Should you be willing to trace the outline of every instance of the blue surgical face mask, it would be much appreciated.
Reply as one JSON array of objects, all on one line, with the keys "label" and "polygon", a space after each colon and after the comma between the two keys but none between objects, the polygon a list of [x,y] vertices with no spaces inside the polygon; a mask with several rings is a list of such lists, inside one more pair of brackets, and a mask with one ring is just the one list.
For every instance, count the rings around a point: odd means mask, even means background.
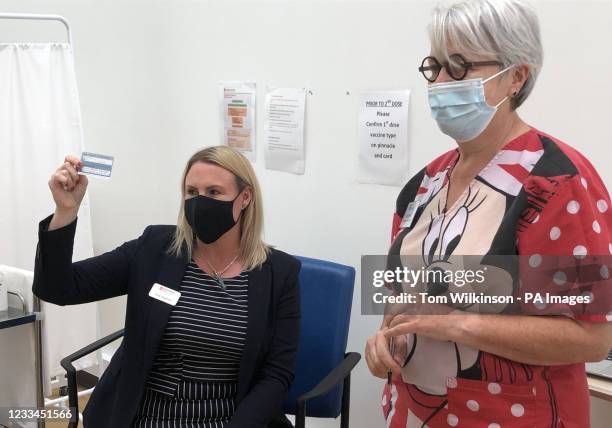
[{"label": "blue surgical face mask", "polygon": [[502,74],[514,66],[510,66],[485,80],[480,78],[432,84],[428,86],[428,95],[431,112],[441,131],[460,143],[474,139],[485,130],[493,118],[499,106],[509,98],[507,96],[495,106],[491,106],[485,101],[484,84],[490,80]]}]

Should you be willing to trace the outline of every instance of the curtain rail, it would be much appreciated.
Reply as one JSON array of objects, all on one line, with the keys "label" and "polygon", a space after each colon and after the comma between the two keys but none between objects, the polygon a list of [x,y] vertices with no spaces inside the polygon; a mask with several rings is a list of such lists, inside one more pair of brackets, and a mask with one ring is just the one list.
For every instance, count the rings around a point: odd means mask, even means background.
[{"label": "curtain rail", "polygon": [[37,20],[58,21],[62,23],[66,29],[68,42],[72,47],[72,35],[69,23],[65,18],[59,15],[45,14],[36,14],[14,13],[0,13],[0,19],[32,20]]}]

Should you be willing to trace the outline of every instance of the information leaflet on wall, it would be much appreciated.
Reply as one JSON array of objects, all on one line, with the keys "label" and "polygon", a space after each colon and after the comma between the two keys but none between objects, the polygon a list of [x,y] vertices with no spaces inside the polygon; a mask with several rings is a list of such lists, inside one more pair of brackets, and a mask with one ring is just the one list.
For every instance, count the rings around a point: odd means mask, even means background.
[{"label": "information leaflet on wall", "polygon": [[407,177],[408,168],[408,113],[410,90],[393,91],[365,92],[359,98],[359,113],[358,126],[359,152],[358,159],[359,163],[358,182],[365,183],[391,185],[403,185]]},{"label": "information leaflet on wall", "polygon": [[265,122],[264,126],[265,158],[266,168],[298,174],[304,174],[304,130],[306,94],[304,89],[296,88],[269,88],[265,98]]},{"label": "information leaflet on wall", "polygon": [[222,144],[238,149],[248,158],[255,162],[256,154],[255,150],[256,144],[255,115],[256,111],[256,84],[253,82],[235,81],[222,81],[220,84],[220,102],[221,118]]}]

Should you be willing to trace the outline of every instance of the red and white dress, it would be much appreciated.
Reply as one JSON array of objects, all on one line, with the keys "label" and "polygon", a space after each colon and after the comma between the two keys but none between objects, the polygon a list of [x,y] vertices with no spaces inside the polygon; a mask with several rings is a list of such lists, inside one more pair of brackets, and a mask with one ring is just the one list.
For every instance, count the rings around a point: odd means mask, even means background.
[{"label": "red and white dress", "polygon": [[[435,159],[408,182],[398,197],[393,224],[391,255],[421,255],[426,265],[442,260],[452,254],[467,255],[505,254],[532,255],[533,265],[545,255],[603,255],[608,262],[612,253],[612,219],[609,194],[593,166],[579,152],[545,133],[532,129],[505,145],[485,168],[480,172],[454,204],[444,212],[450,172],[458,159],[458,150],[452,150]],[[409,359],[402,371],[402,378],[384,387],[382,405],[387,428],[440,427],[495,428],[504,427],[589,427],[589,399],[584,364],[541,366],[520,363],[449,341],[440,341],[419,335],[408,335]],[[401,227],[403,217],[411,202],[417,203],[416,215],[408,227]],[[612,317],[604,315],[582,315],[592,322],[612,321]],[[598,272],[606,280],[612,266],[602,265]]]}]

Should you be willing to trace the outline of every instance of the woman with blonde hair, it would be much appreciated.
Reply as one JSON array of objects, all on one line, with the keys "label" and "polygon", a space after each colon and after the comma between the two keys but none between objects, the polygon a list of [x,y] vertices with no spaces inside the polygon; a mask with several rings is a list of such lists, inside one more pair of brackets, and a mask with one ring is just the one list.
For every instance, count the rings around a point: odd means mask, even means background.
[{"label": "woman with blonde hair", "polygon": [[201,149],[189,159],[182,177],[180,207],[177,225],[153,225],[146,227],[141,236],[101,255],[73,263],[71,259],[78,210],[88,184],[87,177],[78,173],[82,165],[78,158],[69,155],[51,177],[49,184],[56,206],[55,213],[40,222],[33,292],[43,300],[60,305],[79,304],[128,294],[124,338],[95,389],[83,413],[86,428],[127,427],[272,427],[279,421],[283,402],[292,380],[299,333],[299,317],[298,260],[262,242],[263,209],[260,188],[250,162],[236,150],[223,146]]}]

